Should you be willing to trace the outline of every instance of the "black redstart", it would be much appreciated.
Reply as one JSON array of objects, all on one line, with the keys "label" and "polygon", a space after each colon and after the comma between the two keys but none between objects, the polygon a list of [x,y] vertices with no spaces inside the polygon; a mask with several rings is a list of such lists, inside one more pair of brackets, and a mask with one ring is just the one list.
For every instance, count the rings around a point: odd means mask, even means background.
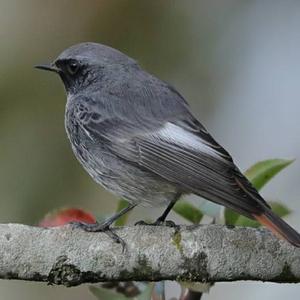
[{"label": "black redstart", "polygon": [[115,194],[129,201],[129,206],[102,223],[92,224],[79,224],[86,231],[109,231],[109,226],[119,217],[139,204],[158,205],[167,205],[166,209],[154,224],[162,224],[175,203],[182,195],[192,193],[232,209],[245,216],[257,220],[278,235],[300,248],[300,235],[284,221],[272,212],[270,207],[246,178],[241,173],[226,150],[220,146],[192,114],[186,100],[171,86],[143,70],[135,60],[110,47],[95,43],[82,43],[71,47],[62,52],[54,62],[49,65],[39,65],[38,68],[55,72],[62,78],[67,94],[67,100],[65,118],[65,127],[75,155],[85,169],[93,179]]}]

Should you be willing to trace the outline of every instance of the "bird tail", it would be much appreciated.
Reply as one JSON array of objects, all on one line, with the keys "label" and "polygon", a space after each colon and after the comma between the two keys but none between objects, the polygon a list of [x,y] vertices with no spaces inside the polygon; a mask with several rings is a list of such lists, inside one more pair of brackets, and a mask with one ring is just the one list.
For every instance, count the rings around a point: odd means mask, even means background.
[{"label": "bird tail", "polygon": [[281,238],[286,240],[296,247],[300,247],[300,234],[284,221],[270,210],[270,209],[265,210],[262,214],[253,214],[253,217],[260,223],[265,226],[270,230],[276,235]]}]

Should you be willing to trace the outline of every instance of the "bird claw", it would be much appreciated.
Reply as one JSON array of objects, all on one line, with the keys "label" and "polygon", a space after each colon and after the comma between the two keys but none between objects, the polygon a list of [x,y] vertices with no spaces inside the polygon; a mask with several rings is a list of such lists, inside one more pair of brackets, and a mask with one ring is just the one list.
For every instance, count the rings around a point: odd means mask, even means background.
[{"label": "bird claw", "polygon": [[107,234],[113,241],[121,245],[122,247],[122,252],[124,252],[127,247],[125,241],[116,234],[108,225],[104,223],[103,224],[96,222],[98,223],[90,223],[78,222],[74,221],[76,222],[71,222],[69,223],[72,227],[77,229],[78,228],[83,230],[87,232],[103,232]]},{"label": "bird claw", "polygon": [[148,223],[144,221],[139,221],[135,223],[135,225],[140,226],[140,225],[145,226],[165,226],[174,228],[178,226],[172,221],[170,220],[161,221],[163,220],[157,219],[156,221],[152,223]]},{"label": "bird claw", "polygon": [[142,220],[137,222],[133,225],[138,226],[144,226],[153,225],[150,223],[148,223]]},{"label": "bird claw", "polygon": [[74,221],[69,223],[72,227],[77,229],[78,228],[88,232],[101,232],[105,231],[106,228],[104,226],[97,222],[98,223],[89,223]]}]

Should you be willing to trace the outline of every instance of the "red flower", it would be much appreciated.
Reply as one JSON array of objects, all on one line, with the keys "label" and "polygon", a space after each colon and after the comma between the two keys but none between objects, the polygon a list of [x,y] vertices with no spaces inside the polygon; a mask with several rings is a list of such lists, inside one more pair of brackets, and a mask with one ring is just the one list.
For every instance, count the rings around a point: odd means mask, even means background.
[{"label": "red flower", "polygon": [[46,215],[38,225],[41,227],[50,227],[61,226],[75,221],[87,223],[91,224],[96,223],[96,218],[91,214],[81,209],[75,208],[65,208],[52,213]]}]

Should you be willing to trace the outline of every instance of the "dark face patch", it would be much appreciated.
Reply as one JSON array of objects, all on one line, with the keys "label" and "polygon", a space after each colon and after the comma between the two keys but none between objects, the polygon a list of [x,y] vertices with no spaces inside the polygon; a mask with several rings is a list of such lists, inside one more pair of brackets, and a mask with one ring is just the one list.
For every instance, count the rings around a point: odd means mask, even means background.
[{"label": "dark face patch", "polygon": [[59,71],[58,72],[65,86],[67,92],[68,91],[69,92],[76,89],[76,86],[80,83],[83,72],[86,67],[81,61],[74,59],[60,59],[55,62],[56,67]]},{"label": "dark face patch", "polygon": [[59,74],[64,84],[66,91],[70,93],[74,94],[78,92],[81,92],[90,85],[95,82],[101,80],[101,70],[102,68],[98,65],[91,65],[86,61],[75,59],[59,59],[54,63],[58,70],[58,74]]}]

